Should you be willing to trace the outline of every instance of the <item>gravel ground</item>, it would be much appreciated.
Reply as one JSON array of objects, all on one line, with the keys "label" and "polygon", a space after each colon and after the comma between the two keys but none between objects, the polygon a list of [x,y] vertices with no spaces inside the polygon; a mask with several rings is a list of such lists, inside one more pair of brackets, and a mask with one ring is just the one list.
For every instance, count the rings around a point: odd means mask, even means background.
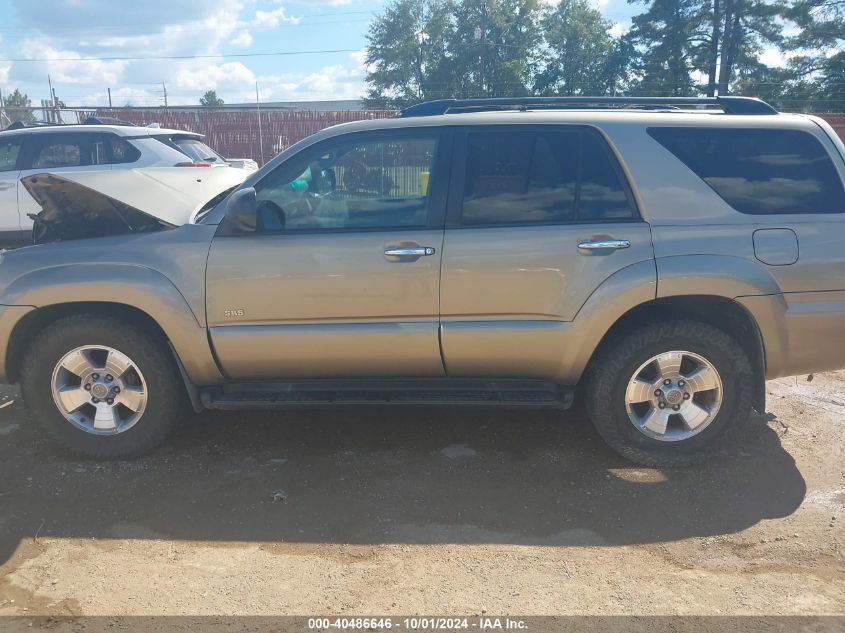
[{"label": "gravel ground", "polygon": [[634,467],[605,448],[578,407],[566,414],[520,410],[384,408],[332,409],[266,414],[208,413],[191,419],[169,445],[143,460],[99,463],[69,458],[33,432],[14,389],[5,388],[0,407],[0,616],[372,614],[797,615],[845,614],[845,372],[769,382],[769,408],[775,420],[751,422],[730,434],[721,451],[700,467],[664,470]]}]

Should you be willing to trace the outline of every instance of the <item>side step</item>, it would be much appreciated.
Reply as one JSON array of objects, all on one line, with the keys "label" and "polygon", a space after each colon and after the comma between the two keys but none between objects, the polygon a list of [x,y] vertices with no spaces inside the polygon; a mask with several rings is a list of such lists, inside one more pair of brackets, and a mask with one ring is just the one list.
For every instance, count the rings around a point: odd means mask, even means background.
[{"label": "side step", "polygon": [[423,380],[313,380],[276,383],[234,383],[223,386],[203,389],[200,394],[204,408],[224,410],[259,409],[335,405],[454,405],[525,407],[566,409],[571,406],[575,394],[572,388],[546,382],[511,380],[484,381],[439,379]]}]

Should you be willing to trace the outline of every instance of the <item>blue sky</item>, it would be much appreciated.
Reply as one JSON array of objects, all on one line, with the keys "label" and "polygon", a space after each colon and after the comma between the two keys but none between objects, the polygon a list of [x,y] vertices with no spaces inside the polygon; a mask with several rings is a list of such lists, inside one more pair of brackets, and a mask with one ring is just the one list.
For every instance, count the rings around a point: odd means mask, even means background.
[{"label": "blue sky", "polygon": [[[364,94],[364,57],[368,24],[385,3],[380,0],[135,0],[0,0],[0,88],[5,96],[16,87],[28,94],[35,104],[48,96],[48,73],[58,97],[68,105],[107,105],[107,88],[111,88],[114,105],[155,106],[163,103],[161,82],[166,82],[169,104],[194,104],[205,90],[212,88],[228,103],[254,101],[256,81],[262,101],[356,99]],[[642,10],[643,4],[630,5],[624,0],[592,0],[619,31],[628,24],[631,15]],[[241,55],[285,51],[325,51],[344,51],[330,53],[218,58],[214,55]],[[169,60],[83,59],[157,56],[186,56]]]}]

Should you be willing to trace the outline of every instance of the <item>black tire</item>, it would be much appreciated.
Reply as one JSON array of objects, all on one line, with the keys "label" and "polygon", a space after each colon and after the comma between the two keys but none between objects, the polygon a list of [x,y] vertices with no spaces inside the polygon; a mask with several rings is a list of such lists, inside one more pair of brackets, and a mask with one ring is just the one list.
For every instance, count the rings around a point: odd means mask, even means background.
[{"label": "black tire", "polygon": [[[174,429],[185,412],[187,398],[183,382],[170,351],[160,338],[136,326],[113,317],[91,314],[82,314],[68,317],[56,322],[41,332],[24,355],[21,384],[22,395],[36,425],[47,435],[75,453],[97,459],[111,459],[137,457],[146,454],[161,444]],[[88,345],[104,345],[120,351],[131,358],[143,375],[147,385],[147,402],[140,419],[126,431],[113,435],[94,435],[78,428],[65,419],[53,400],[51,385],[54,368],[64,355],[75,348]]]},{"label": "black tire", "polygon": [[[625,458],[637,463],[650,466],[680,466],[701,461],[728,426],[746,421],[752,412],[755,377],[748,355],[737,341],[718,328],[697,321],[677,320],[646,325],[602,347],[586,375],[586,401],[588,414],[599,433],[609,446]],[[688,351],[704,357],[715,367],[722,379],[723,393],[721,406],[717,415],[701,432],[686,439],[670,442],[658,440],[643,434],[629,419],[624,401],[628,382],[640,366],[654,356],[672,350]]]}]

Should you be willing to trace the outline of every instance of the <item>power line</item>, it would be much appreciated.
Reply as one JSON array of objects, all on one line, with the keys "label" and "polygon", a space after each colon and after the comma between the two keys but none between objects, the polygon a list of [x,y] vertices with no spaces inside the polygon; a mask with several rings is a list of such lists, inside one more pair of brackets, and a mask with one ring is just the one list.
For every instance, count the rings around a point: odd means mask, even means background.
[{"label": "power line", "polygon": [[267,52],[194,55],[146,56],[115,56],[93,57],[49,58],[0,58],[0,62],[22,63],[27,62],[68,62],[91,61],[132,61],[155,60],[219,59],[224,58],[243,58],[300,55],[317,54],[345,53],[358,52],[360,48],[336,49]]}]

